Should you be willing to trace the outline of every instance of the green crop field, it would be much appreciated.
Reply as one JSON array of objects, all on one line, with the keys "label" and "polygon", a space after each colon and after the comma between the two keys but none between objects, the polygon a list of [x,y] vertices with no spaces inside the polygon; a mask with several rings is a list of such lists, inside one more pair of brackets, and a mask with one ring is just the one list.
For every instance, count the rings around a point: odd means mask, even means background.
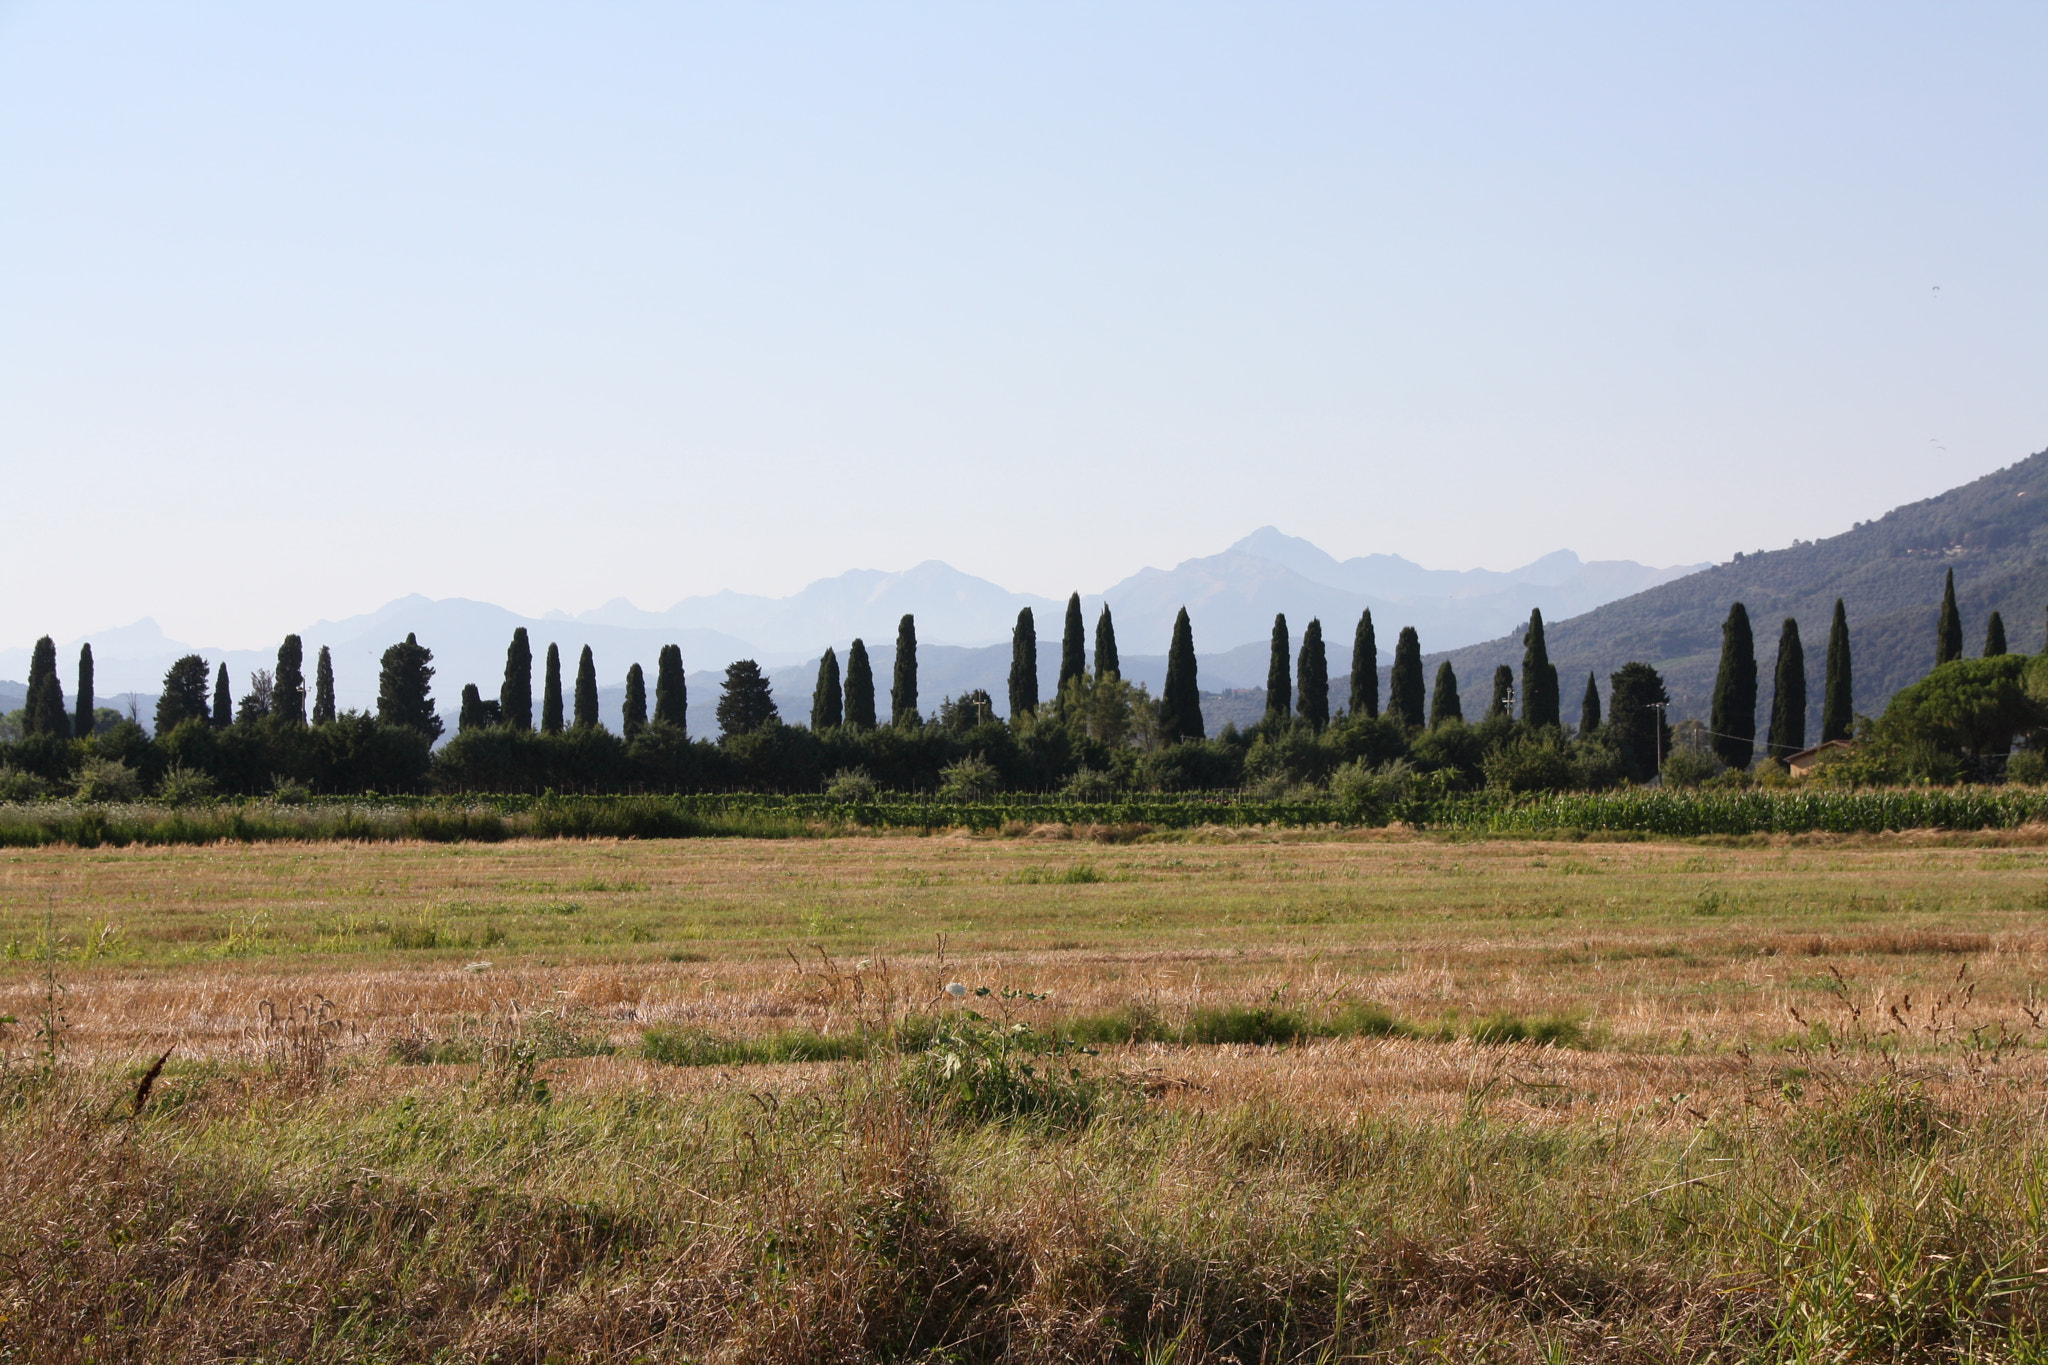
[{"label": "green crop field", "polygon": [[2037,1360],[2048,1325],[2048,849],[2034,830],[1605,841],[1328,829],[1018,825],[1009,834],[874,832],[851,837],[57,844],[0,850],[0,1142],[0,1360]]}]

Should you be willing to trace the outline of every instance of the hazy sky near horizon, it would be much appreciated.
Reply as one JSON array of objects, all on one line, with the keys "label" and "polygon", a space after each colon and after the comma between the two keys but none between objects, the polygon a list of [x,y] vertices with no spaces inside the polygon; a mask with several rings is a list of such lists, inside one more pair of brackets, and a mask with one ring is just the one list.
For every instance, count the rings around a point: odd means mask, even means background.
[{"label": "hazy sky near horizon", "polygon": [[1268,522],[1345,557],[1384,550],[1436,567],[1509,567],[1551,550],[1678,564],[1820,536],[2048,448],[2048,6],[2011,5],[704,5],[0,3],[0,437],[7,508],[0,644],[155,617],[176,638],[243,647],[410,592],[480,598],[533,614],[625,596],[648,608],[724,588],[780,594],[851,567],[898,569],[935,557],[1014,589],[1058,595],[1211,552]]}]

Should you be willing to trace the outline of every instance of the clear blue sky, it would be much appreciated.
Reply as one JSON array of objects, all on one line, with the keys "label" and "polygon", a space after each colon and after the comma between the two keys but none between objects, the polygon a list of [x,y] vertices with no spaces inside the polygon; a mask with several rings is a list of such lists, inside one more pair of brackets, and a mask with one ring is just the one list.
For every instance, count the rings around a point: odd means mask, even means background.
[{"label": "clear blue sky", "polygon": [[1508,566],[1555,548],[1674,564],[1825,534],[2048,445],[2048,5],[2001,5],[706,5],[180,4],[0,3],[0,453],[6,505],[0,638],[10,645],[156,615],[174,636],[244,646],[411,591],[576,610],[622,594],[650,608],[719,587],[782,593],[823,574],[939,558],[1017,589],[1059,594],[1212,550],[1269,521],[1343,556],[1390,550],[1438,567]]}]

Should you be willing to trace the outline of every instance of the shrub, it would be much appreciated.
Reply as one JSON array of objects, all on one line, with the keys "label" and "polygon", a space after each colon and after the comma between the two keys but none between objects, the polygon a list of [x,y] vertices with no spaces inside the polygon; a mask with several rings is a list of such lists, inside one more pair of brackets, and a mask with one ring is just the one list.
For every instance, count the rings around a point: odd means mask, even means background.
[{"label": "shrub", "polygon": [[1497,1013],[1487,1018],[1474,1027],[1470,1036],[1474,1042],[1484,1045],[1527,1043],[1560,1047],[1584,1047],[1587,1042],[1584,1027],[1580,1022],[1566,1017],[1554,1016],[1531,1020],[1507,1013]]},{"label": "shrub", "polygon": [[90,803],[126,803],[135,801],[141,795],[141,782],[138,774],[124,763],[96,756],[85,759],[76,773],[76,795],[78,800]]},{"label": "shrub", "polygon": [[10,766],[0,766],[0,802],[14,803],[33,802],[46,796],[51,788],[49,782],[39,774]]},{"label": "shrub", "polygon": [[1522,735],[1488,754],[1482,764],[1486,787],[1517,793],[1563,790],[1573,784],[1573,766],[1560,734],[1556,730]]},{"label": "shrub", "polygon": [[642,1056],[661,1064],[685,1067],[836,1061],[864,1057],[870,1048],[867,1038],[857,1035],[826,1036],[807,1030],[789,1030],[758,1038],[742,1038],[697,1028],[650,1029],[641,1039]]},{"label": "shrub", "polygon": [[1295,1013],[1263,1007],[1224,1007],[1198,1011],[1192,1015],[1184,1035],[1186,1041],[1201,1044],[1271,1045],[1291,1042],[1308,1034],[1309,1030],[1303,1019]]},{"label": "shrub", "polygon": [[2036,749],[2029,748],[2018,751],[2012,754],[2006,766],[2006,781],[2030,785],[2048,784],[2048,755]]},{"label": "shrub", "polygon": [[1085,802],[1106,802],[1114,799],[1117,793],[1115,780],[1109,773],[1082,766],[1063,786],[1061,794],[1071,800]]},{"label": "shrub", "polygon": [[1666,786],[1679,789],[1697,787],[1722,773],[1723,765],[1711,752],[1680,747],[1667,756],[1660,771]]},{"label": "shrub", "polygon": [[214,793],[215,785],[211,776],[204,772],[189,768],[180,763],[174,763],[166,771],[158,786],[158,797],[169,805],[180,806],[210,798]]},{"label": "shrub", "polygon": [[943,1021],[925,1050],[906,1063],[901,1079],[904,1094],[913,1104],[958,1123],[975,1124],[1027,1121],[1060,1130],[1083,1127],[1109,1107],[1118,1094],[1112,1083],[1062,1059],[1078,1054],[1091,1055],[1090,1050],[1068,1042],[1037,1037],[1023,1024],[1000,1026],[969,1010]]},{"label": "shrub", "polygon": [[861,767],[840,769],[830,780],[825,789],[825,795],[832,801],[844,804],[872,802],[877,794],[877,784],[868,771]]},{"label": "shrub", "polygon": [[985,800],[996,793],[1000,786],[999,774],[990,762],[978,754],[970,754],[941,770],[940,795],[946,799],[961,802],[972,802]]}]

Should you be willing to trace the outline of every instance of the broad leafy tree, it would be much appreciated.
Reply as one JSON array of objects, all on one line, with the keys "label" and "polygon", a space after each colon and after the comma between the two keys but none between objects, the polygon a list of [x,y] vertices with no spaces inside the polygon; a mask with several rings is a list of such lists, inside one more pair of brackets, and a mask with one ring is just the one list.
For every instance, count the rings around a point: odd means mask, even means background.
[{"label": "broad leafy tree", "polygon": [[1796,621],[1788,617],[1783,622],[1774,679],[1774,695],[1765,751],[1771,757],[1782,760],[1805,749],[1807,701],[1807,686],[1802,643]]},{"label": "broad leafy tree", "polygon": [[728,737],[749,734],[779,717],[768,681],[755,661],[744,659],[735,661],[728,666],[716,712],[722,733]]},{"label": "broad leafy tree", "polygon": [[418,643],[416,635],[409,633],[405,640],[388,648],[381,658],[378,700],[378,720],[384,724],[410,729],[433,741],[441,735],[444,725],[434,708],[431,691],[431,681],[435,671],[431,665],[432,651]]},{"label": "broad leafy tree", "polygon": [[1732,768],[1747,769],[1754,759],[1758,681],[1753,635],[1744,603],[1734,602],[1724,623],[1721,656],[1711,704],[1709,745],[1722,762]]}]

